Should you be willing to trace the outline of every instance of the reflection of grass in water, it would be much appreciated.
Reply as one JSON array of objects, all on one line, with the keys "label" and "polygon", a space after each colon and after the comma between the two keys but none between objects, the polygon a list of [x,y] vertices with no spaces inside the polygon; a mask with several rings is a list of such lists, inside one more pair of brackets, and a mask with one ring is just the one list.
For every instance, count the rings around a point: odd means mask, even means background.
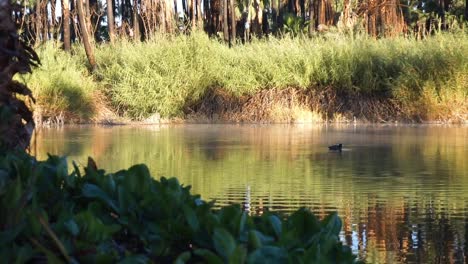
[{"label": "reflection of grass in water", "polygon": [[[247,186],[250,186],[250,202],[254,213],[271,207],[277,210],[289,211],[300,206],[308,206],[321,217],[331,210],[336,210],[343,216],[346,228],[351,228],[351,223],[369,223],[367,230],[374,230],[367,237],[377,248],[367,256],[384,262],[395,258],[389,245],[393,245],[398,230],[400,223],[423,223],[422,227],[427,234],[433,231],[421,218],[429,217],[427,221],[438,221],[442,213],[446,213],[451,226],[461,232],[465,229],[459,218],[461,214],[465,214],[468,195],[462,191],[468,188],[464,159],[467,129],[461,128],[447,129],[443,127],[417,128],[399,127],[389,130],[384,127],[354,130],[346,126],[331,135],[324,133],[327,127],[311,127],[211,126],[206,130],[196,126],[179,128],[163,127],[157,129],[116,127],[110,129],[91,127],[68,131],[68,136],[49,130],[54,140],[50,142],[40,141],[39,148],[52,150],[56,153],[71,153],[74,158],[84,162],[88,155],[96,156],[97,164],[111,171],[137,163],[147,163],[155,175],[176,176],[184,183],[193,185],[193,193],[201,193],[205,199],[218,198],[221,205],[229,202],[244,203],[247,196]],[[348,138],[350,151],[340,154],[326,152],[328,142]],[[74,138],[74,153],[67,144],[67,136]],[[369,148],[369,142],[377,142],[382,146]],[[385,241],[388,253],[382,253],[382,241]],[[432,245],[438,240],[433,236],[427,238]],[[433,247],[428,252],[435,257],[437,248]],[[361,172],[362,176],[350,174],[350,171]],[[452,172],[447,175],[446,168],[451,168]],[[420,170],[432,173],[419,174]],[[379,152],[369,151],[377,148]]]},{"label": "reflection of grass in water", "polygon": [[[279,194],[290,200],[301,200],[301,195],[312,191],[313,195],[333,198],[338,194],[351,192],[368,193],[378,189],[381,197],[391,197],[396,187],[416,191],[421,188],[421,184],[426,184],[425,188],[435,182],[466,186],[468,181],[465,177],[457,177],[447,178],[445,169],[451,169],[454,175],[465,175],[466,165],[463,158],[466,154],[465,148],[459,146],[459,141],[466,137],[466,130],[460,129],[446,130],[442,128],[427,129],[417,129],[417,135],[414,129],[400,128],[399,136],[382,138],[392,147],[383,147],[376,153],[354,146],[354,150],[337,155],[330,154],[324,149],[328,141],[320,139],[323,128],[301,130],[284,127],[278,129],[233,127],[223,132],[221,128],[203,136],[195,129],[175,129],[161,128],[158,132],[137,128],[115,128],[111,130],[89,127],[92,145],[82,139],[74,143],[74,151],[67,150],[65,142],[50,145],[56,153],[69,153],[84,161],[88,155],[95,156],[97,161],[110,171],[136,163],[147,163],[156,175],[177,176],[183,182],[193,184],[194,190],[208,198],[217,196],[228,188],[244,186],[246,182],[251,184],[253,192],[263,197],[270,193]],[[358,133],[354,136],[363,140],[379,139],[380,135],[364,135]],[[320,147],[309,155],[307,147]],[[334,186],[333,192],[323,189],[325,185]],[[440,194],[445,193],[434,185],[433,190]],[[360,173],[364,176],[349,175],[352,171]],[[410,172],[421,175],[402,175],[403,172]],[[56,134],[55,138],[60,139],[60,134]],[[453,135],[447,137],[449,130]],[[385,129],[379,133],[385,134]]]}]

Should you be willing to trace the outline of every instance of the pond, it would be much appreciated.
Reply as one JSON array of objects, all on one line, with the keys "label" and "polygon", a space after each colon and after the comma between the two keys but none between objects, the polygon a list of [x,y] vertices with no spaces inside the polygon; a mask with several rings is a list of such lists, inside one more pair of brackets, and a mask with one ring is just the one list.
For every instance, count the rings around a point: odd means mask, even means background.
[{"label": "pond", "polygon": [[[350,246],[359,257],[370,263],[465,263],[468,253],[468,126],[403,125],[178,125],[162,126],[125,126],[103,127],[88,126],[41,129],[37,135],[33,149],[40,158],[45,158],[47,153],[67,155],[79,164],[85,164],[88,156],[94,157],[99,167],[111,172],[139,163],[146,163],[156,178],[177,176],[181,183],[192,186],[192,192],[201,194],[204,200],[216,199],[218,205],[239,203],[252,214],[260,214],[266,210],[281,211],[287,213],[304,206],[321,217],[336,210],[343,221],[342,241]],[[343,152],[329,152],[327,146],[336,143],[343,143]]]}]

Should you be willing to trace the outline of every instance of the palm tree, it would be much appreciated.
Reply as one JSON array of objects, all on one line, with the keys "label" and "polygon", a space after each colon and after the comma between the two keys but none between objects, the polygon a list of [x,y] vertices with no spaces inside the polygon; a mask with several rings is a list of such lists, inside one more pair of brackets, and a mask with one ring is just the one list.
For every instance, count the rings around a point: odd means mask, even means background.
[{"label": "palm tree", "polygon": [[71,45],[70,26],[70,18],[69,1],[67,0],[62,0],[62,9],[63,17],[62,15],[63,25],[63,36],[64,50],[66,51],[70,51]]},{"label": "palm tree", "polygon": [[106,0],[107,8],[107,17],[108,31],[111,44],[112,43],[114,42],[115,36],[114,21],[114,17],[113,12],[114,14],[113,7],[113,1],[111,0]]},{"label": "palm tree", "polygon": [[93,71],[95,70],[97,66],[94,55],[94,52],[92,48],[89,31],[88,30],[88,24],[86,23],[86,19],[82,0],[76,0],[76,5],[78,12],[78,17],[81,31],[82,41],[84,45],[85,51],[86,54],[91,67],[92,72]]},{"label": "palm tree", "polygon": [[29,145],[30,140],[35,126],[32,113],[24,101],[17,97],[16,94],[27,96],[34,102],[31,92],[25,85],[13,80],[14,74],[31,72],[31,66],[36,66],[40,63],[36,53],[23,41],[18,37],[15,24],[12,18],[12,10],[11,1],[7,0],[0,0],[0,113],[2,117],[0,120],[0,151],[16,149],[26,149]]}]

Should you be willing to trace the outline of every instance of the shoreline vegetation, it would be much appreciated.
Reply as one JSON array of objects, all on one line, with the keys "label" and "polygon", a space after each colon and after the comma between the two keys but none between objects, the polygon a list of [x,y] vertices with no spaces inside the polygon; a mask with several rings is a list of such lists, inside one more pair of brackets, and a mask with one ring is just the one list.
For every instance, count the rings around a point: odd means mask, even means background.
[{"label": "shoreline vegetation", "polygon": [[145,42],[134,42],[123,39],[112,44],[95,45],[97,69],[91,73],[87,70],[87,62],[84,49],[78,45],[72,47],[72,55],[60,49],[60,43],[47,42],[37,49],[42,65],[30,76],[23,77],[22,81],[30,87],[37,101],[34,111],[36,123],[44,125],[67,123],[96,123],[113,124],[134,122],[149,123],[172,122],[204,122],[248,123],[263,122],[280,123],[347,122],[415,122],[464,123],[468,121],[468,35],[465,29],[457,33],[438,33],[426,39],[418,40],[406,37],[375,39],[364,34],[353,36],[331,30],[314,38],[281,38],[258,39],[244,45],[237,45],[230,48],[218,40],[210,38],[202,32],[194,32],[190,35],[170,36],[164,35]]}]

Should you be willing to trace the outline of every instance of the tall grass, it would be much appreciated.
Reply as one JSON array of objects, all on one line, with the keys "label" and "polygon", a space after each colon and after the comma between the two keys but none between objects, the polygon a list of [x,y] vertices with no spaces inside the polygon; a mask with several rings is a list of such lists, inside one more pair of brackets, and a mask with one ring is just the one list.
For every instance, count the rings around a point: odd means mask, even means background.
[{"label": "tall grass", "polygon": [[[417,41],[409,38],[375,39],[363,36],[351,37],[330,34],[312,39],[294,38],[257,40],[230,48],[214,39],[209,39],[204,33],[195,33],[189,36],[161,37],[149,42],[135,43],[123,40],[112,46],[104,45],[97,47],[96,55],[99,66],[94,82],[84,71],[84,66],[76,63],[85,61],[83,54],[76,59],[62,53],[55,48],[47,46],[42,53],[55,63],[40,70],[48,75],[65,76],[59,80],[81,80],[69,85],[87,95],[96,86],[104,93],[111,104],[121,114],[138,120],[157,112],[165,117],[180,116],[184,108],[199,100],[211,89],[223,89],[234,96],[253,94],[263,89],[274,88],[322,89],[331,88],[341,92],[362,94],[389,98],[400,102],[416,115],[421,111],[443,109],[447,112],[454,101],[466,109],[468,88],[468,35],[463,33],[457,34],[439,34],[425,40]],[[43,82],[52,87],[51,81],[44,79],[39,82]],[[438,117],[433,115],[426,118]]]},{"label": "tall grass", "polygon": [[85,121],[92,117],[94,110],[94,93],[98,84],[93,79],[88,73],[82,59],[82,55],[79,50],[75,50],[78,54],[74,56],[61,50],[59,44],[50,42],[45,44],[38,49],[38,54],[41,59],[41,67],[35,70],[34,74],[26,76],[24,80],[30,87],[37,101],[35,113],[45,118],[54,118],[58,116],[74,121]]},{"label": "tall grass", "polygon": [[466,78],[468,74],[468,38],[465,34],[455,35],[440,35],[421,41],[402,38],[377,40],[364,37],[353,38],[335,37],[326,37],[309,40],[299,39],[281,39],[257,40],[252,43],[231,48],[214,40],[208,39],[204,34],[159,39],[151,42],[135,44],[128,42],[120,42],[113,47],[102,46],[97,53],[102,79],[107,85],[107,92],[114,105],[132,117],[143,117],[156,111],[167,117],[180,114],[183,106],[200,98],[208,89],[222,88],[234,95],[252,94],[262,89],[295,87],[304,89],[325,87],[329,86],[339,90],[393,97],[403,101],[414,101],[426,93],[434,93],[436,101],[444,100],[443,94],[457,95],[459,100],[466,100],[467,93]]}]

